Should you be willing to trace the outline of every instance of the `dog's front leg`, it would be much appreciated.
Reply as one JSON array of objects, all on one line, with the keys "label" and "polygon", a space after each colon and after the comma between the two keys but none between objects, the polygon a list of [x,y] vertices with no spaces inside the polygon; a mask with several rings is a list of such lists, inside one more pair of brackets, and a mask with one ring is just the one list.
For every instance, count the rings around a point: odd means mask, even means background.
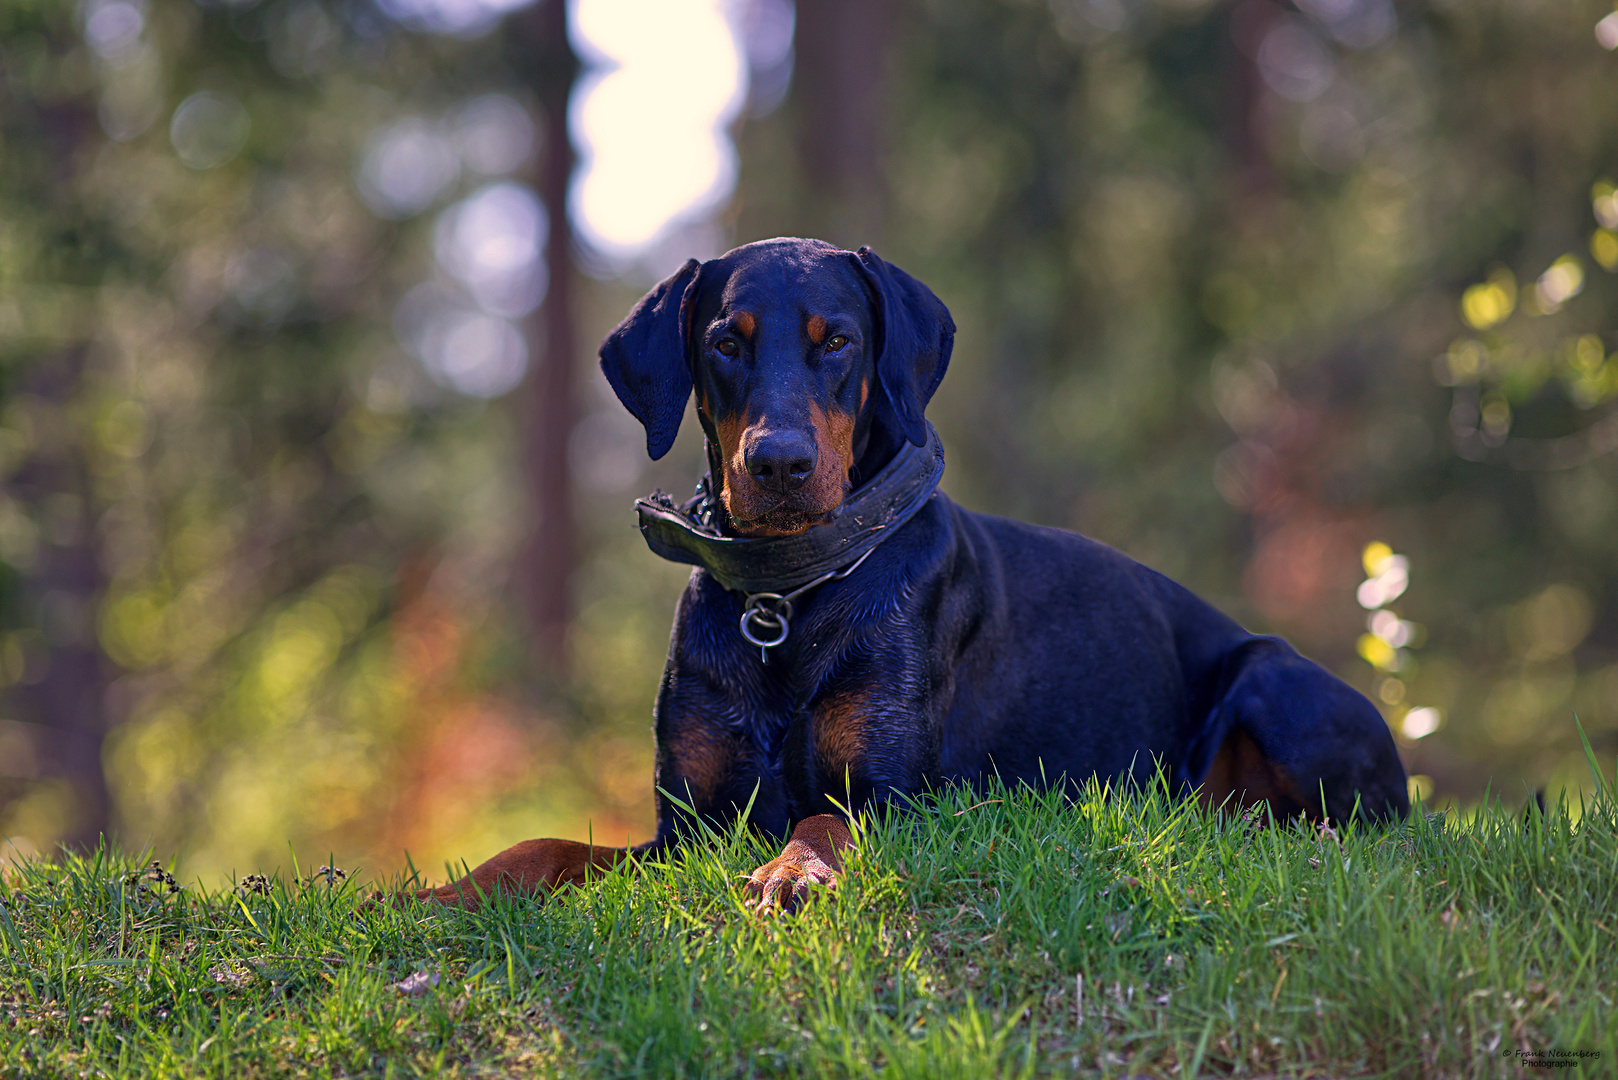
[{"label": "dog's front leg", "polygon": [[755,900],[752,908],[760,914],[796,910],[815,886],[835,887],[842,870],[842,853],[854,847],[853,836],[843,818],[835,814],[818,814],[800,821],[780,855],[753,872],[747,884],[748,895]]},{"label": "dog's front leg", "polygon": [[[759,914],[796,910],[816,886],[835,887],[844,868],[843,855],[855,846],[846,816],[873,805],[887,805],[890,797],[923,790],[937,774],[936,748],[937,734],[927,726],[928,709],[913,683],[886,673],[906,670],[901,658],[879,653],[866,656],[866,665],[852,669],[821,690],[812,705],[791,722],[782,751],[782,767],[795,809],[802,814],[781,854],[752,873],[746,887]],[[919,651],[919,647],[893,634],[887,639],[891,649]]]}]

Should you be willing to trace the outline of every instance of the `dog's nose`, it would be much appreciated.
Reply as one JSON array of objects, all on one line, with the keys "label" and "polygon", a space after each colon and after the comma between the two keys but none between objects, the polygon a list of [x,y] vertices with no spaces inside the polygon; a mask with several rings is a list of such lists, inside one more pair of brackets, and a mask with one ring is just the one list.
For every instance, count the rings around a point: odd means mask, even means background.
[{"label": "dog's nose", "polygon": [[770,490],[785,493],[800,489],[814,472],[818,459],[818,451],[814,439],[804,433],[782,431],[768,434],[750,441],[745,452],[745,465],[752,478],[761,486]]}]

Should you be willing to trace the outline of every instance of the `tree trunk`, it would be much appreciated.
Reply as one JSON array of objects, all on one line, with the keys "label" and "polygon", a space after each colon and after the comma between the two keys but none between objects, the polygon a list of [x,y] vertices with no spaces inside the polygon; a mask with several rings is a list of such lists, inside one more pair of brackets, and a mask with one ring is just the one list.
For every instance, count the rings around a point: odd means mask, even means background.
[{"label": "tree trunk", "polygon": [[813,231],[822,238],[845,247],[881,244],[888,199],[886,180],[888,66],[894,19],[894,0],[798,0],[795,39],[794,107],[801,172],[810,180]]},{"label": "tree trunk", "polygon": [[533,639],[532,653],[543,677],[559,681],[567,672],[567,633],[571,615],[571,584],[577,557],[568,441],[578,416],[575,395],[575,333],[572,298],[573,236],[569,217],[568,187],[575,160],[567,128],[568,103],[579,65],[568,40],[565,0],[544,0],[518,18],[513,39],[520,52],[514,66],[539,103],[542,127],[542,150],[534,182],[550,218],[545,256],[550,281],[544,300],[526,328],[532,363],[519,402],[527,486],[532,508],[529,536],[517,567],[517,584],[525,603]]},{"label": "tree trunk", "polygon": [[[47,440],[9,482],[7,491],[41,527],[36,560],[23,588],[24,619],[42,633],[44,649],[27,658],[21,684],[11,691],[19,719],[38,728],[33,749],[39,762],[38,780],[67,782],[71,793],[71,808],[52,839],[78,850],[90,849],[108,828],[110,799],[101,760],[109,670],[96,638],[96,614],[105,585],[96,546],[96,530],[87,471],[79,452],[79,437]],[[35,367],[22,389],[54,415],[55,424],[67,425],[84,360],[82,349]]]}]

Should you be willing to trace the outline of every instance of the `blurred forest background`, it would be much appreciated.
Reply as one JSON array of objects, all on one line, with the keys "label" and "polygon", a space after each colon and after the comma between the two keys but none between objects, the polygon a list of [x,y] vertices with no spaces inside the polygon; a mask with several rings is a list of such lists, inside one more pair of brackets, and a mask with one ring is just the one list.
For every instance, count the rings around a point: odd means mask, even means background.
[{"label": "blurred forest background", "polygon": [[1588,785],[1574,714],[1607,761],[1618,747],[1618,55],[1618,14],[1599,0],[640,0],[0,0],[0,838],[0,854],[34,853],[108,834],[209,879],[335,859],[374,873],[481,857],[528,836],[642,840],[652,830],[650,710],[684,570],[652,557],[634,529],[631,499],[656,487],[686,493],[702,467],[694,423],[656,466],[594,367],[595,345],[647,286],[683,260],[780,233],[872,246],[937,290],[961,327],[953,364],[930,412],[951,456],[944,487],[966,506],[1084,531],[1187,583],[1253,629],[1283,633],[1382,705],[1421,792],[1441,802]]}]

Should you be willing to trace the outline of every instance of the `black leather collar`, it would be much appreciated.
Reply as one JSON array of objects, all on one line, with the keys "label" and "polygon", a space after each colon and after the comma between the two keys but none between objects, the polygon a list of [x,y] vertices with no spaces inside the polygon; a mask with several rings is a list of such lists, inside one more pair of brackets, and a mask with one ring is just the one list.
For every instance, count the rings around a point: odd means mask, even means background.
[{"label": "black leather collar", "polygon": [[871,481],[854,491],[834,518],[793,536],[774,538],[725,537],[714,528],[712,479],[705,475],[696,496],[684,504],[678,504],[661,490],[636,502],[640,528],[651,550],[665,559],[704,567],[727,589],[746,594],[785,593],[854,562],[877,545],[923,507],[937,487],[945,468],[943,449],[935,430],[927,423],[928,441],[922,448],[905,441],[893,458]]}]

